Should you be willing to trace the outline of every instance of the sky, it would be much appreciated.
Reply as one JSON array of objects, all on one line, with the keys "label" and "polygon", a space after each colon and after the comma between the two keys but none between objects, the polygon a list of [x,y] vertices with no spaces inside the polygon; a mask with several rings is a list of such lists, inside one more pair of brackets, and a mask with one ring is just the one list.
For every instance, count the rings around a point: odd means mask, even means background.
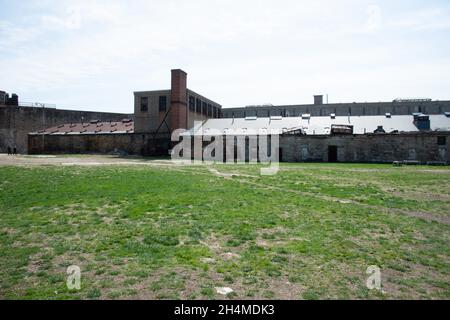
[{"label": "sky", "polygon": [[17,93],[20,101],[56,104],[58,108],[120,112],[133,112],[133,91],[170,89],[170,69],[181,68],[187,72],[189,88],[227,107],[272,103],[278,105],[313,103],[313,94],[326,94],[330,103],[345,102],[390,101],[396,98],[425,97],[440,100],[450,100],[450,0],[370,0],[230,0],[100,1],[0,0],[0,90]]}]

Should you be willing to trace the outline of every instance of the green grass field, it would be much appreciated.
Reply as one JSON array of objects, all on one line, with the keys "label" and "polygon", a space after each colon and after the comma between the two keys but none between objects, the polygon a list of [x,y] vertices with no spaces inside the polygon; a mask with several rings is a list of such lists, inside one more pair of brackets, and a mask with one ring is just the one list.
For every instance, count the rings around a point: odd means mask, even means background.
[{"label": "green grass field", "polygon": [[[0,299],[325,299],[450,299],[450,168],[417,166],[395,168],[390,165],[324,164],[283,164],[279,173],[273,176],[259,176],[259,167],[246,165],[180,166],[165,164],[152,165],[150,160],[145,165],[47,166],[0,166]],[[374,264],[381,268],[382,291],[366,289],[366,268]],[[66,267],[77,264],[81,269],[81,290],[69,290],[66,286]],[[216,293],[215,287],[230,287],[235,291],[225,297]]]}]

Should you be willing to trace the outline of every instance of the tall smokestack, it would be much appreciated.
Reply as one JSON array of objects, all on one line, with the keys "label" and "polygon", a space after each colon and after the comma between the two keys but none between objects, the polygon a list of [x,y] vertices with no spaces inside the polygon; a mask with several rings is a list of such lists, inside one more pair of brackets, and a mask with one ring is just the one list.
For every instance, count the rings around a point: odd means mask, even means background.
[{"label": "tall smokestack", "polygon": [[187,73],[180,69],[172,69],[171,72],[171,100],[170,123],[171,131],[182,128],[183,129],[187,129]]}]

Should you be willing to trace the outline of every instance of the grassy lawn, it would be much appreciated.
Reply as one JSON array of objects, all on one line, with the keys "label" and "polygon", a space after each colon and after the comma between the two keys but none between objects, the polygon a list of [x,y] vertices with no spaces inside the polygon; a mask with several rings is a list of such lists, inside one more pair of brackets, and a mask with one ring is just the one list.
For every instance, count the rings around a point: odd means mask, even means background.
[{"label": "grassy lawn", "polygon": [[[0,299],[7,299],[173,299],[266,299],[337,299],[450,298],[450,168],[420,166],[395,168],[389,165],[327,164],[283,164],[279,173],[273,176],[260,176],[258,166],[230,165],[200,166],[165,165],[57,166],[0,166]],[[383,292],[366,289],[366,268],[371,265],[380,266]],[[77,264],[81,269],[81,290],[69,291],[66,286],[66,267]],[[234,292],[225,297],[216,293],[215,287],[231,287]]]}]

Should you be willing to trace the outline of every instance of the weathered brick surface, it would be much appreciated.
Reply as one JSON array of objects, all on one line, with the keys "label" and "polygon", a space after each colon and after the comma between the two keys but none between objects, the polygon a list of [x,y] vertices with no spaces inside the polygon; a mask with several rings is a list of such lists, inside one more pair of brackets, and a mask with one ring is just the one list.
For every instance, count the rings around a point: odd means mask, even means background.
[{"label": "weathered brick surface", "polygon": [[41,108],[35,107],[26,107],[0,106],[0,152],[6,152],[8,145],[12,147],[16,145],[19,153],[27,153],[27,148],[28,144],[27,137],[28,133],[61,124],[75,122],[86,122],[91,120],[112,121],[119,121],[124,118],[133,118],[134,115],[117,113],[95,112]]},{"label": "weathered brick surface", "polygon": [[188,109],[186,101],[187,101],[187,74],[181,70],[177,69],[172,71],[171,84],[171,101],[170,122],[170,126],[172,131],[178,129],[187,129],[187,111]]},{"label": "weathered brick surface", "polygon": [[[320,161],[328,162],[328,146],[337,146],[337,160],[343,162],[387,162],[409,160],[414,160],[422,162],[435,161],[450,163],[450,133],[446,132],[436,133],[379,134],[354,135],[316,136],[302,136],[286,135],[280,137],[280,145],[282,157],[282,161],[293,162]],[[33,135],[29,135],[29,147],[30,153],[112,153],[112,152],[143,155],[166,155],[170,146],[170,138],[168,134],[155,135],[151,134],[133,133],[135,134],[112,134],[78,135]],[[446,136],[446,145],[438,145],[438,136]],[[227,153],[232,152],[233,147],[225,149]],[[234,158],[230,154],[229,159]]]},{"label": "weathered brick surface", "polygon": [[136,133],[130,133],[126,134],[90,134],[68,135],[29,135],[28,139],[29,145],[29,154],[43,154],[47,153],[54,154],[65,154],[88,153],[105,154],[112,153],[136,155],[168,155],[170,137],[164,133],[159,135]]},{"label": "weathered brick surface", "polygon": [[[328,146],[337,146],[337,151],[338,161],[347,162],[387,162],[409,160],[414,160],[422,162],[435,161],[450,162],[450,132],[442,132],[440,133],[421,133],[387,134],[347,135],[325,136],[299,136],[289,135],[281,136],[280,141],[280,147],[282,150],[283,161],[295,162],[310,161],[328,161]],[[446,145],[441,146],[437,144],[438,136],[446,136]]]}]

